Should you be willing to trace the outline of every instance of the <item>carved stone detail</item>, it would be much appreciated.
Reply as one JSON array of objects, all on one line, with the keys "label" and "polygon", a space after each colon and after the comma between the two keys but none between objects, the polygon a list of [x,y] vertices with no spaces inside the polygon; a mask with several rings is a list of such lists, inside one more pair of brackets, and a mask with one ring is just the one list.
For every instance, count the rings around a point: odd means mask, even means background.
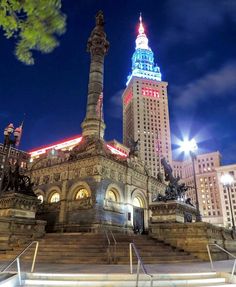
[{"label": "carved stone detail", "polygon": [[83,198],[69,202],[68,209],[68,211],[72,211],[80,209],[90,209],[92,206],[92,198],[90,197],[86,198]]}]

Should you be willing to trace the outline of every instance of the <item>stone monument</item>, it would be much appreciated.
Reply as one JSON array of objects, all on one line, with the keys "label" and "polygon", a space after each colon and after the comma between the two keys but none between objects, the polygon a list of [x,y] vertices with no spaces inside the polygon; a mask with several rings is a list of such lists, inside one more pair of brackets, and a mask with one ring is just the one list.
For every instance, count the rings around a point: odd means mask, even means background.
[{"label": "stone monument", "polygon": [[9,165],[3,176],[3,181],[1,185],[0,204],[0,250],[4,250],[11,249],[12,246],[18,245],[43,237],[46,221],[36,220],[35,217],[39,202],[32,189],[32,185],[29,177],[21,174],[18,162],[13,165]]},{"label": "stone monument", "polygon": [[148,230],[149,215],[148,206],[152,191],[157,189],[160,194],[166,186],[157,179],[150,176],[146,171],[145,165],[138,156],[138,141],[134,143],[129,154],[112,153],[108,143],[104,139],[105,124],[103,118],[102,102],[104,97],[103,92],[104,60],[109,46],[104,29],[104,17],[102,11],[99,11],[96,16],[95,26],[90,34],[87,45],[87,50],[90,54],[90,66],[86,114],[82,125],[82,134],[81,141],[71,150],[63,152],[54,159],[42,158],[37,159],[32,164],[31,175],[36,187],[35,193],[44,200],[37,214],[39,218],[47,220],[47,232],[76,232],[80,231],[91,232],[98,232],[105,227],[124,232],[131,232],[135,229],[141,232]]},{"label": "stone monument", "polygon": [[173,223],[178,222],[195,222],[196,220],[197,211],[189,199],[185,201],[185,193],[188,187],[183,183],[179,183],[180,177],[175,178],[172,173],[172,169],[170,165],[166,162],[165,158],[161,158],[161,162],[164,168],[165,176],[165,181],[168,183],[165,189],[165,194],[158,193],[150,204],[150,208],[152,212],[152,220],[151,218],[152,223],[171,222]]}]

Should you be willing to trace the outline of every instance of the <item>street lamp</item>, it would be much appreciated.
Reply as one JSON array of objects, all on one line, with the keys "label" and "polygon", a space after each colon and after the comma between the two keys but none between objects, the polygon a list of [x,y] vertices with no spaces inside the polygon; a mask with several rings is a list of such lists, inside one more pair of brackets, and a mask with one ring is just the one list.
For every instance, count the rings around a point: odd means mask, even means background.
[{"label": "street lamp", "polygon": [[1,175],[0,190],[0,194],[1,194],[4,187],[3,186],[4,177],[8,162],[11,150],[11,147],[16,145],[20,143],[19,142],[21,136],[22,126],[19,127],[15,129],[12,123],[10,123],[4,130],[4,136],[3,153],[5,153],[5,157],[4,161]]},{"label": "street lamp", "polygon": [[187,154],[189,154],[191,158],[192,162],[193,173],[194,185],[196,201],[196,208],[197,212],[196,217],[196,222],[201,222],[202,220],[200,211],[199,206],[198,194],[197,187],[196,177],[195,164],[196,154],[195,154],[198,148],[197,144],[194,138],[191,140],[184,140],[180,145],[181,150]]},{"label": "street lamp", "polygon": [[233,211],[232,205],[230,192],[230,188],[234,181],[233,177],[229,174],[223,174],[220,179],[221,182],[226,189],[227,189],[228,193],[229,202],[231,215],[232,227],[233,232],[235,232],[236,231],[235,227],[235,223]]}]

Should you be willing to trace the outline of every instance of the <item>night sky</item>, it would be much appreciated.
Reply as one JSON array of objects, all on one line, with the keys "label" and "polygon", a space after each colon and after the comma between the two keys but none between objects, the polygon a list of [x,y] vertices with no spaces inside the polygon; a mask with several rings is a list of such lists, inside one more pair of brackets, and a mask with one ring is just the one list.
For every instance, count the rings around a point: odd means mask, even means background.
[{"label": "night sky", "polygon": [[104,116],[107,127],[105,133],[106,140],[115,139],[122,141],[122,107],[121,94],[125,87],[127,77],[131,70],[131,58],[134,51],[138,25],[139,12],[142,12],[143,20],[150,46],[155,55],[155,60],[160,67],[164,81],[168,82],[168,93],[172,142],[184,136],[196,137],[202,152],[208,152],[218,150],[222,153],[223,164],[236,163],[236,1],[232,0],[174,0],[132,1],[64,0],[62,10],[67,16],[67,32],[60,37],[60,46],[50,54],[35,53],[35,66],[27,66],[18,61],[14,55],[14,40],[6,40],[1,32],[0,59],[0,128],[2,132],[7,124],[11,122],[18,126],[26,112],[25,124],[20,149],[28,150],[81,133],[81,124],[85,116],[89,66],[89,55],[86,51],[87,40],[95,23],[94,16],[99,9],[103,9],[106,23],[105,30],[111,46],[105,61],[104,96]]}]

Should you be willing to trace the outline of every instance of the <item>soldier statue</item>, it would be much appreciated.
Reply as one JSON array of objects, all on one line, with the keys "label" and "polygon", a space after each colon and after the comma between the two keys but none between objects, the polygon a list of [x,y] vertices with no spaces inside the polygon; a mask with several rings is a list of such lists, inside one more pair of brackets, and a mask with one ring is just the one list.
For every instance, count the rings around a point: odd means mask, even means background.
[{"label": "soldier statue", "polygon": [[172,173],[173,173],[173,171],[171,167],[163,157],[161,160],[161,164],[163,165],[165,176],[165,181],[169,182],[168,183],[165,190],[165,195],[159,194],[158,195],[156,199],[153,201],[159,201],[176,200],[182,197],[187,190],[189,188],[183,183],[179,183],[180,177],[174,177]]}]

